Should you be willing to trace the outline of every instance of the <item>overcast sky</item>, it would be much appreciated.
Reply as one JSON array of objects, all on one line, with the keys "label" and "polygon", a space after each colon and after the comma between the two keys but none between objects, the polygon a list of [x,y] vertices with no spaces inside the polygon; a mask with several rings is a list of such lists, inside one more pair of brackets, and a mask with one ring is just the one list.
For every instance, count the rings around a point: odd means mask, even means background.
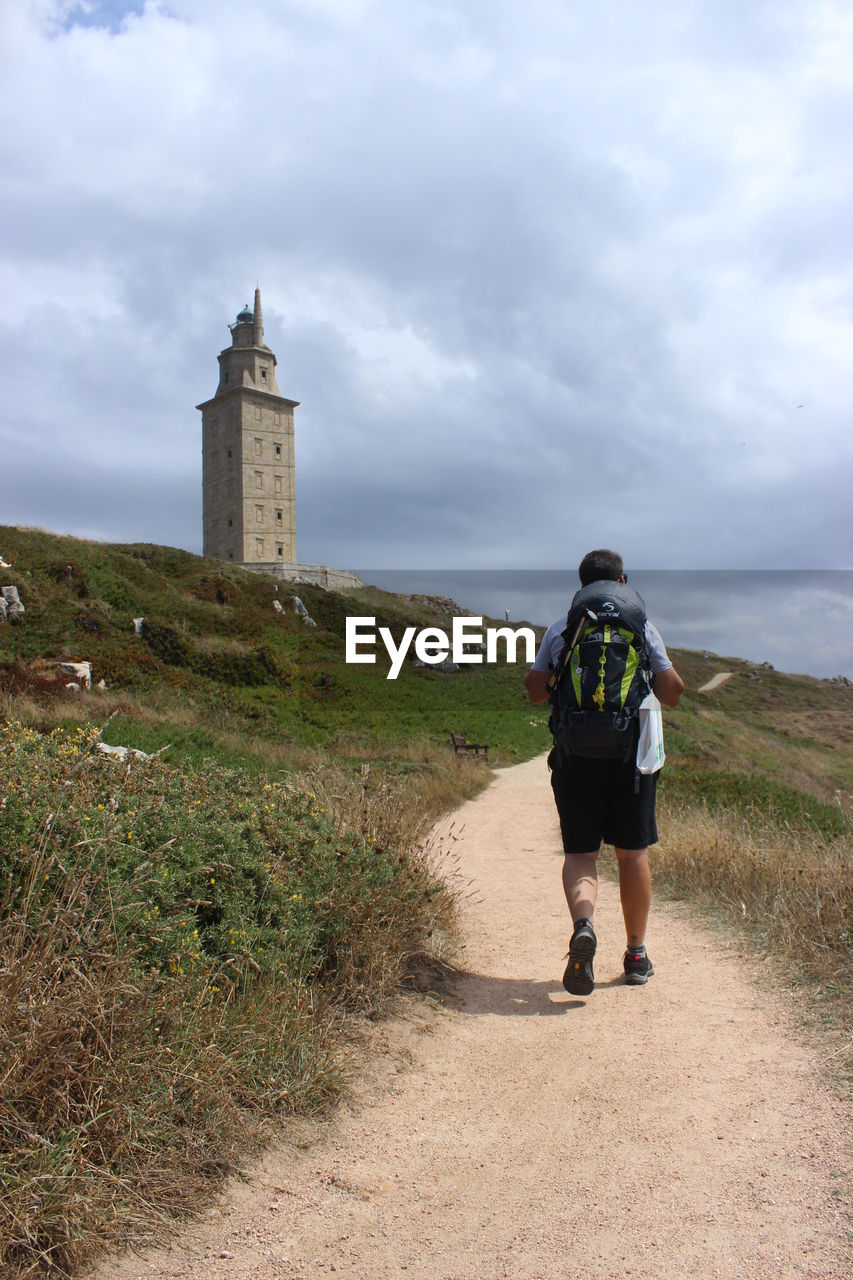
[{"label": "overcast sky", "polygon": [[612,545],[641,568],[850,568],[853,437],[851,194],[853,4],[731,0],[590,4],[561,0],[174,0],[169,3],[14,1],[2,10],[2,367],[0,519],[111,540],[149,540],[201,551],[201,422],[193,406],[213,394],[228,325],[261,282],[267,342],[278,355],[281,392],[301,402],[295,416],[299,559],[336,565],[517,568],[574,565],[589,546]]}]

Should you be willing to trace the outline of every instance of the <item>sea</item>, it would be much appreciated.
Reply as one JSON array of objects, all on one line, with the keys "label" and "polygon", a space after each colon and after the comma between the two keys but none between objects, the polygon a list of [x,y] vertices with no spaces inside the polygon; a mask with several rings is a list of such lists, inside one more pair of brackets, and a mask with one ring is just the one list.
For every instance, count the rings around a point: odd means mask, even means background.
[{"label": "sea", "polygon": [[[630,572],[627,579],[645,599],[648,617],[656,624],[668,646],[707,651],[723,659],[729,657],[770,664],[779,671],[822,678],[844,676],[853,680],[853,570],[649,570]],[[461,608],[496,620],[545,626],[565,615],[578,583],[576,572],[542,569],[525,570],[392,569],[357,571],[364,582],[396,593],[450,596]]]}]

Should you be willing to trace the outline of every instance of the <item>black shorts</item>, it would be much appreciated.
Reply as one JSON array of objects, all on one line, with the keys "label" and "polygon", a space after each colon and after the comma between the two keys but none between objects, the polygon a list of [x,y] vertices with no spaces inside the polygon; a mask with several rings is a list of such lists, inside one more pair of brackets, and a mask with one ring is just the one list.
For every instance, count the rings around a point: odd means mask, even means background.
[{"label": "black shorts", "polygon": [[602,842],[627,850],[641,849],[656,843],[658,838],[655,816],[657,774],[639,776],[639,792],[635,794],[635,765],[617,760],[594,760],[564,755],[554,749],[549,758],[552,788],[559,815],[564,853],[596,853]]}]

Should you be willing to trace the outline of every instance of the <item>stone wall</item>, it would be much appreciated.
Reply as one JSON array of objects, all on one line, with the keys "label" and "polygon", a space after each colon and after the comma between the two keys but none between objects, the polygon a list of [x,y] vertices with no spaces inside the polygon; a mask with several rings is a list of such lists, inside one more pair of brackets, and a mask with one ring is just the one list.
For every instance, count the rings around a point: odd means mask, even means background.
[{"label": "stone wall", "polygon": [[364,585],[362,581],[354,572],[323,565],[310,565],[294,563],[286,564],[274,562],[264,564],[244,563],[240,566],[255,572],[265,573],[292,583],[307,582],[325,589],[335,591],[358,588]]}]

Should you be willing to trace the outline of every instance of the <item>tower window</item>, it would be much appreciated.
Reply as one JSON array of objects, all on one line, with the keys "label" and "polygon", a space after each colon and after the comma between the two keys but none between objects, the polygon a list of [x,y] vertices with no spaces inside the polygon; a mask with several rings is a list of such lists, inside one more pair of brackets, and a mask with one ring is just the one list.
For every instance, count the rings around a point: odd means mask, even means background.
[{"label": "tower window", "polygon": [[267,378],[267,370],[266,368],[262,368],[260,372],[261,372],[261,376],[262,380],[266,380]]},{"label": "tower window", "polygon": [[279,427],[281,424],[281,415],[280,411],[274,411],[274,426]]},{"label": "tower window", "polygon": [[262,442],[261,438],[255,438],[254,442],[255,452],[255,456],[260,457],[262,454]]},{"label": "tower window", "polygon": [[282,524],[283,514],[282,510],[278,509],[275,511],[276,523],[280,525]]},{"label": "tower window", "polygon": [[264,554],[264,542],[262,538],[258,538],[256,541],[256,555],[262,559]]},{"label": "tower window", "polygon": [[274,451],[277,458],[281,456],[281,445],[277,442],[274,447]]},{"label": "tower window", "polygon": [[227,384],[229,380],[229,373],[226,371],[224,374],[224,382]]},{"label": "tower window", "polygon": [[283,557],[283,543],[276,543],[276,552],[277,558],[282,559]]},{"label": "tower window", "polygon": [[228,459],[232,459],[232,451],[233,450],[229,449],[227,451],[227,455]]},{"label": "tower window", "polygon": [[255,476],[256,490],[262,490],[263,486],[263,473],[259,471],[255,471]]},{"label": "tower window", "polygon": [[263,523],[263,505],[257,504],[255,508],[256,518],[256,523]]},{"label": "tower window", "polygon": [[256,420],[260,420],[262,415],[262,411],[260,406],[255,406],[255,416],[254,414]]},{"label": "tower window", "polygon": [[279,475],[275,475],[275,494],[282,494],[282,477]]},{"label": "tower window", "polygon": [[228,526],[229,528],[233,527],[233,519],[229,517],[228,522]]}]

